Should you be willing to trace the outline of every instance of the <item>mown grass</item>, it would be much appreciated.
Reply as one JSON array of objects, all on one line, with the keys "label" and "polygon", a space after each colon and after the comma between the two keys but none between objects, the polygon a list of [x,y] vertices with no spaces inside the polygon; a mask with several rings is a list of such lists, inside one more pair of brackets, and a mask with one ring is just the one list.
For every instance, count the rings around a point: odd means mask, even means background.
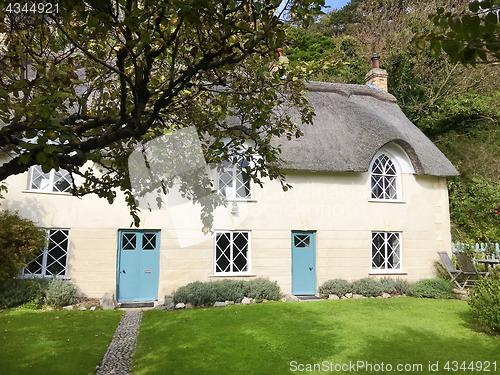
[{"label": "mown grass", "polygon": [[[395,298],[386,300],[375,299],[330,301],[299,303],[274,303],[220,308],[173,311],[148,311],[144,313],[131,374],[286,374],[294,372],[290,362],[296,361],[295,369],[299,372],[299,364],[321,364],[325,361],[335,364],[346,364],[361,361],[373,364],[391,364],[394,372],[398,364],[422,364],[422,373],[430,373],[428,365],[438,362],[439,374],[451,374],[443,368],[447,361],[471,362],[475,361],[497,361],[496,373],[500,373],[500,337],[485,332],[472,321],[466,302],[454,300],[437,300],[406,298]],[[466,370],[458,373],[478,373],[478,371]],[[372,369],[369,373],[388,373]],[[489,373],[495,373],[491,364]],[[341,373],[354,373],[350,370]]]},{"label": "mown grass", "polygon": [[100,362],[110,342],[122,316],[123,311],[34,311],[13,309],[4,311],[0,315],[0,373],[5,375],[24,374],[49,375],[66,374],[94,374],[96,367]]}]

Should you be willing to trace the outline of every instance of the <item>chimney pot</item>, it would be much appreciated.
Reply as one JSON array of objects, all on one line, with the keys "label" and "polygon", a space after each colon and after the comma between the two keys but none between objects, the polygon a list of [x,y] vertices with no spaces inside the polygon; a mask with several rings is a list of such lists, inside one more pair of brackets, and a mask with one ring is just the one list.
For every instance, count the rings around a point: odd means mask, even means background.
[{"label": "chimney pot", "polygon": [[388,74],[386,70],[380,68],[379,63],[379,59],[378,54],[374,53],[371,59],[372,63],[372,69],[366,74],[365,79],[366,84],[372,87],[386,91],[388,90],[387,82]]}]

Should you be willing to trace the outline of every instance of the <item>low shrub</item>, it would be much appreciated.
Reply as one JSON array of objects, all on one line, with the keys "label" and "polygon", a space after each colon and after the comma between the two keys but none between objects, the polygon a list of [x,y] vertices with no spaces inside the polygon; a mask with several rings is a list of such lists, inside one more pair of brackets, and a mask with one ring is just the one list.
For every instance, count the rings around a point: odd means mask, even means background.
[{"label": "low shrub", "polygon": [[319,294],[324,295],[322,296],[336,295],[340,297],[351,291],[352,287],[351,283],[345,280],[341,279],[333,279],[327,281],[321,285],[318,289]]},{"label": "low shrub", "polygon": [[70,304],[74,302],[75,297],[77,290],[75,286],[68,280],[60,279],[52,279],[49,284],[47,289],[46,289],[44,302],[47,304],[54,304],[60,306],[65,306]]},{"label": "low shrub", "polygon": [[382,284],[376,280],[368,277],[357,280],[352,283],[352,292],[356,294],[360,294],[367,297],[375,297],[380,295],[384,292]]},{"label": "low shrub", "polygon": [[277,282],[273,282],[262,278],[258,278],[251,281],[226,279],[207,282],[202,282],[198,281],[190,283],[177,289],[174,295],[174,303],[190,303],[196,306],[210,306],[219,301],[231,301],[238,303],[246,296],[252,298],[259,299],[278,300],[281,296],[281,292]]},{"label": "low shrub", "polygon": [[399,278],[395,280],[394,285],[396,292],[397,293],[403,295],[413,295],[413,291],[409,282],[405,280]]},{"label": "low shrub", "polygon": [[174,295],[174,303],[190,303],[196,306],[204,306],[209,304],[213,304],[216,300],[216,296],[214,291],[209,283],[205,283],[198,281],[187,284],[177,289]]},{"label": "low shrub", "polygon": [[489,277],[480,281],[470,292],[470,298],[468,302],[471,308],[473,317],[479,321],[482,324],[496,331],[500,331],[500,270],[495,270]]},{"label": "low shrub", "polygon": [[7,308],[21,305],[31,300],[44,301],[46,291],[50,282],[50,279],[12,279],[10,280],[0,281],[0,308]]},{"label": "low shrub", "polygon": [[454,286],[451,282],[443,279],[436,278],[434,279],[427,279],[421,280],[413,284],[412,287],[413,295],[417,297],[433,298],[438,299],[451,299],[455,298],[453,291]]},{"label": "low shrub", "polygon": [[217,280],[209,283],[214,292],[212,303],[219,301],[233,301],[238,304],[243,298],[249,294],[250,290],[250,282],[242,280],[237,280],[225,279],[223,280]]},{"label": "low shrub", "polygon": [[396,285],[396,281],[393,279],[389,277],[382,277],[379,281],[383,289],[383,292],[390,294],[397,293]]},{"label": "low shrub", "polygon": [[265,279],[261,278],[257,278],[250,281],[249,285],[250,285],[249,292],[247,296],[251,298],[260,299],[275,300],[279,300],[281,297],[281,291],[279,286],[276,281],[272,281]]}]

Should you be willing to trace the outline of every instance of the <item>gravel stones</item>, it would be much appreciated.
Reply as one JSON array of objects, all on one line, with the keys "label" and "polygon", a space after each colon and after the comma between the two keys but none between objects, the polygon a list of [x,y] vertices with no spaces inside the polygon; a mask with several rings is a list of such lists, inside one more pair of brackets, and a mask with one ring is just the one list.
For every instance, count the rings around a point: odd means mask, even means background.
[{"label": "gravel stones", "polygon": [[142,311],[127,311],[123,317],[106,352],[100,365],[98,366],[96,374],[99,375],[129,375],[133,356],[137,343],[137,337],[142,316]]}]

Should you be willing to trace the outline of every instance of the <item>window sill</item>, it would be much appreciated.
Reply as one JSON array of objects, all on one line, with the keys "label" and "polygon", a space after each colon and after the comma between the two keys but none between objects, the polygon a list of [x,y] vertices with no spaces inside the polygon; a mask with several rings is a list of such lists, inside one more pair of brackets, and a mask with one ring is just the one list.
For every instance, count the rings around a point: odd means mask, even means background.
[{"label": "window sill", "polygon": [[57,195],[72,196],[71,193],[63,192],[54,192],[39,190],[23,190],[20,192],[25,193],[31,193],[40,194]]},{"label": "window sill", "polygon": [[224,273],[222,274],[212,274],[207,277],[254,277],[258,275],[251,273]]},{"label": "window sill", "polygon": [[406,204],[407,202],[402,200],[398,200],[382,199],[368,199],[368,202],[386,203],[395,203]]},{"label": "window sill", "polygon": [[71,280],[71,277],[67,276],[50,276],[32,275],[21,275],[23,276],[19,276],[18,279],[51,279],[55,278],[56,279]]},{"label": "window sill", "polygon": [[369,272],[369,275],[407,275],[408,273],[408,272],[400,270],[371,270],[373,271]]},{"label": "window sill", "polygon": [[226,199],[227,202],[237,202],[235,203],[242,202],[257,202],[257,200],[255,199]]}]

